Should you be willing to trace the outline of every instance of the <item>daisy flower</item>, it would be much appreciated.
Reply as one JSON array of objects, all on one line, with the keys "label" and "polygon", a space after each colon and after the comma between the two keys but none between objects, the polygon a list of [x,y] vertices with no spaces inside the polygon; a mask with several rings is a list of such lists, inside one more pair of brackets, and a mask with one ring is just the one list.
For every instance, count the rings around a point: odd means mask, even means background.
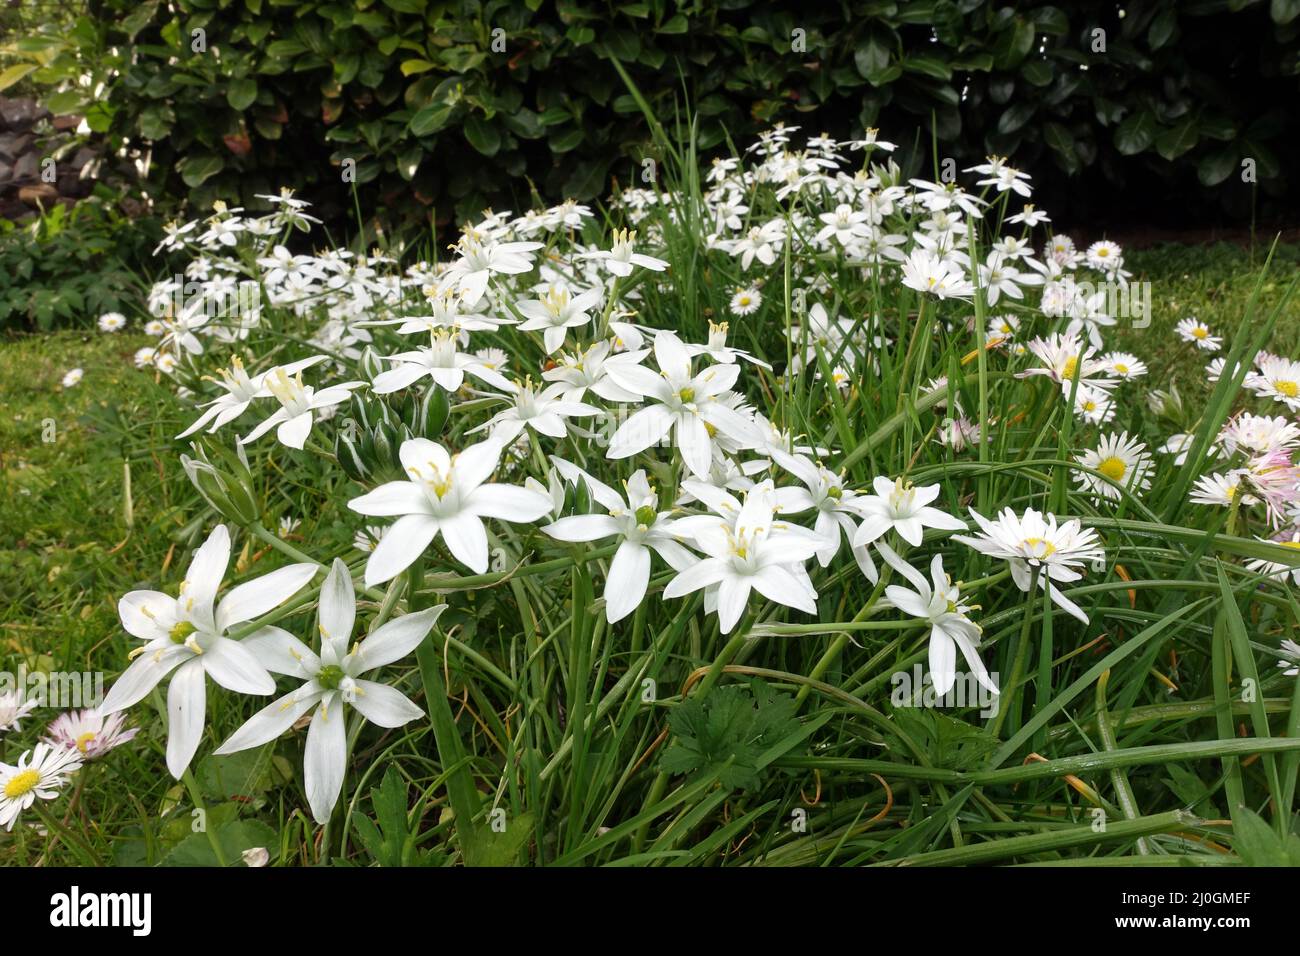
[{"label": "daisy flower", "polygon": [[1105,391],[1092,385],[1086,385],[1080,383],[1076,392],[1075,401],[1075,412],[1082,419],[1092,424],[1100,424],[1111,421],[1115,414],[1115,404],[1110,395]]},{"label": "daisy flower", "polygon": [[1280,451],[1289,451],[1300,446],[1300,426],[1280,416],[1266,416],[1243,412],[1225,424],[1220,432],[1218,442],[1229,456],[1241,452],[1248,455],[1265,455]]},{"label": "daisy flower", "polygon": [[953,540],[960,541],[984,554],[1008,561],[1013,581],[1021,591],[1028,592],[1036,574],[1038,587],[1048,591],[1055,604],[1084,623],[1088,623],[1088,616],[1057,588],[1056,584],[1077,581],[1082,577],[1079,568],[1086,564],[1104,560],[1105,554],[1098,542],[1095,529],[1083,529],[1078,519],[1071,519],[1059,525],[1056,516],[1029,509],[1021,516],[1006,507],[996,519],[988,519],[972,509],[970,513],[983,532],[977,536],[954,535]]},{"label": "daisy flower", "polygon": [[36,708],[38,701],[35,699],[27,700],[21,693],[13,691],[0,692],[0,733],[21,729],[20,720]]},{"label": "daisy flower", "polygon": [[1126,380],[1138,378],[1147,374],[1147,366],[1135,356],[1129,353],[1121,352],[1112,352],[1103,356],[1101,360],[1109,374],[1116,378]]},{"label": "daisy flower", "polygon": [[81,768],[81,755],[76,751],[38,742],[33,749],[22,754],[16,765],[0,763],[0,825],[11,831],[22,811],[30,807],[37,799],[53,800],[67,783],[70,776]]},{"label": "daisy flower", "polygon": [[1122,267],[1122,251],[1119,245],[1108,240],[1100,240],[1090,245],[1085,253],[1085,258],[1089,266],[1099,271],[1106,272],[1112,272]]},{"label": "daisy flower", "polygon": [[61,382],[62,386],[65,389],[74,387],[80,383],[85,375],[81,368],[73,368],[63,375]]},{"label": "daisy flower", "polygon": [[[1272,562],[1265,559],[1251,559],[1246,562],[1246,568],[1252,572],[1266,574],[1269,578],[1285,582],[1289,579],[1291,584],[1300,586],[1300,566],[1289,565],[1278,562]],[[1294,531],[1287,538],[1279,539],[1272,539],[1260,538],[1256,539],[1264,542],[1274,544],[1300,552],[1300,531]],[[1300,560],[1299,553],[1296,560]],[[1293,648],[1297,646],[1292,644]]]},{"label": "daisy flower", "polygon": [[752,314],[761,306],[762,296],[758,289],[754,287],[737,290],[729,302],[729,309],[734,315],[742,317]]},{"label": "daisy flower", "polygon": [[1075,479],[1082,487],[1095,495],[1118,500],[1121,496],[1120,488],[1125,488],[1134,493],[1148,489],[1154,462],[1152,456],[1146,452],[1146,444],[1131,440],[1125,431],[1117,436],[1113,434],[1102,436],[1097,447],[1075,458],[1078,463],[1102,474],[1104,478],[1082,472],[1076,472]]},{"label": "daisy flower", "polygon": [[45,742],[76,751],[86,760],[96,759],[134,738],[139,732],[139,728],[124,729],[125,714],[120,712],[104,716],[97,709],[89,708],[60,714],[46,727]]},{"label": "daisy flower", "polygon": [[1209,351],[1217,351],[1221,346],[1223,341],[1220,337],[1212,335],[1208,326],[1193,317],[1189,317],[1180,321],[1175,329],[1176,334],[1185,341],[1195,344],[1199,348]]},{"label": "daisy flower", "polygon": [[100,316],[98,320],[98,327],[102,332],[111,333],[118,332],[126,326],[126,319],[121,313],[113,312],[108,312]]},{"label": "daisy flower", "polygon": [[1284,404],[1292,411],[1300,411],[1300,363],[1278,356],[1268,356],[1257,360],[1258,373],[1249,375],[1244,384],[1253,391],[1264,397],[1269,397]]},{"label": "daisy flower", "polygon": [[1218,473],[1209,474],[1197,478],[1189,495],[1190,501],[1195,504],[1228,507],[1240,498],[1240,505],[1250,505],[1256,503],[1258,499],[1248,494],[1243,494],[1242,483],[1242,472],[1238,470],[1224,474]]}]

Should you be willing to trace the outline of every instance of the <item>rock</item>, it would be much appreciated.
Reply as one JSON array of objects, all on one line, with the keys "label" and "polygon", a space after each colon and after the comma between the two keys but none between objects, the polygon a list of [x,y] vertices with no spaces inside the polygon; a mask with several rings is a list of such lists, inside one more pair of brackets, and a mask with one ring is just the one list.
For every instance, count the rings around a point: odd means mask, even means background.
[{"label": "rock", "polygon": [[35,141],[35,137],[28,133],[0,133],[0,156],[12,162],[31,149]]},{"label": "rock", "polygon": [[43,205],[48,205],[50,201],[59,198],[58,190],[52,185],[44,182],[33,185],[24,186],[19,189],[18,197],[20,201],[32,206]]},{"label": "rock", "polygon": [[0,118],[8,129],[16,131],[22,131],[28,129],[36,122],[51,115],[48,110],[38,104],[34,99],[26,98],[9,98],[0,96]]},{"label": "rock", "polygon": [[35,152],[28,152],[18,157],[14,167],[13,179],[18,182],[36,181],[39,177],[40,165],[39,158]]},{"label": "rock", "polygon": [[53,117],[52,124],[54,129],[63,132],[75,130],[80,124],[82,117],[75,115],[61,115]]}]

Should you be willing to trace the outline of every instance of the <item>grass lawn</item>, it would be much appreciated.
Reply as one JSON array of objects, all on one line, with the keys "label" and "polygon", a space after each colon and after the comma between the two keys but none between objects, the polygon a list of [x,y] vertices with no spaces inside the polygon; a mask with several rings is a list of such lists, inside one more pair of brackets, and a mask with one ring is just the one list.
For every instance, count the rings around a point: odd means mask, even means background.
[{"label": "grass lawn", "polygon": [[[122,630],[116,610],[117,597],[134,588],[155,587],[182,557],[196,513],[193,493],[177,461],[181,445],[171,439],[190,419],[169,388],[132,366],[131,354],[150,340],[140,336],[60,332],[52,335],[0,341],[0,566],[0,640],[6,669],[100,671],[115,677],[134,643]],[[90,765],[82,776],[109,775],[87,784],[87,799],[59,805],[66,824],[75,815],[90,847],[73,840],[45,841],[0,831],[0,864],[67,864],[112,858],[122,862],[156,862],[167,854],[202,854],[201,841],[189,840],[184,817],[169,819],[170,837],[154,821],[158,809],[181,801],[186,791],[162,771],[163,731],[156,726],[110,760]],[[1152,283],[1153,324],[1145,329],[1121,328],[1108,344],[1140,354],[1152,368],[1145,388],[1191,387],[1204,379],[1204,356],[1172,334],[1176,321],[1194,314],[1218,334],[1230,336],[1248,310],[1266,251],[1218,245],[1211,247],[1170,246],[1128,253],[1126,262],[1136,278]],[[270,766],[246,767],[248,776],[236,786],[197,763],[195,802],[220,815],[251,799],[272,816],[269,776],[294,772],[273,760]],[[312,858],[309,823],[291,801],[284,801],[279,832],[266,834],[273,856],[283,860]],[[1260,288],[1260,316],[1276,303],[1300,260],[1300,246],[1284,246]],[[1300,350],[1300,317],[1294,305],[1279,323],[1270,349],[1290,356]],[[38,716],[0,741],[6,761],[31,745],[44,719]],[[210,715],[214,739],[223,739],[238,723],[239,715],[218,710]],[[63,389],[61,377],[73,367],[85,370],[82,382]],[[258,557],[247,552],[236,557],[246,567]]]}]

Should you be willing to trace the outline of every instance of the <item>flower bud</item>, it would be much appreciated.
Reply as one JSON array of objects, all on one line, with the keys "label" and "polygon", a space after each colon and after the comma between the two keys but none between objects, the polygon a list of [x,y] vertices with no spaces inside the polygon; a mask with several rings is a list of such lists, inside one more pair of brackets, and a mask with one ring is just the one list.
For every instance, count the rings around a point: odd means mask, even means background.
[{"label": "flower bud", "polygon": [[192,447],[198,457],[192,458],[182,453],[180,460],[185,473],[204,500],[221,516],[243,527],[259,521],[260,513],[252,487],[252,477],[245,461],[230,456],[222,464],[222,468],[213,465],[205,449],[195,442]]}]

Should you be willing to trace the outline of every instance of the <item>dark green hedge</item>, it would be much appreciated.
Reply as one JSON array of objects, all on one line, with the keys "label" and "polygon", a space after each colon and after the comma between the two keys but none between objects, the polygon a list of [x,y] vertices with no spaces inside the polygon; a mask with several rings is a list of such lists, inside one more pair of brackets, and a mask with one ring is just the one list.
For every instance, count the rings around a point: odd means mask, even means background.
[{"label": "dark green hedge", "polygon": [[612,61],[619,60],[666,126],[688,105],[698,116],[701,147],[725,149],[780,119],[845,136],[873,124],[930,162],[931,140],[963,167],[991,152],[1010,156],[1059,193],[1043,196],[1083,212],[1163,206],[1173,194],[1182,210],[1248,212],[1255,188],[1241,181],[1242,160],[1253,159],[1260,196],[1286,209],[1296,195],[1282,168],[1297,142],[1299,0],[1138,0],[1116,3],[890,2],[879,0],[777,4],[764,0],[606,2],[519,0],[101,0],[72,33],[26,39],[19,47],[48,63],[31,77],[49,87],[88,69],[107,85],[89,105],[83,88],[53,95],[54,110],[88,110],[92,127],[118,139],[152,143],[151,181],[164,193],[205,203],[218,196],[256,206],[253,195],[289,183],[341,210],[352,202],[340,185],[342,161],[352,159],[367,203],[392,213],[447,216],[528,201],[534,190],[547,200],[595,197],[631,177],[650,148],[646,121]]}]

